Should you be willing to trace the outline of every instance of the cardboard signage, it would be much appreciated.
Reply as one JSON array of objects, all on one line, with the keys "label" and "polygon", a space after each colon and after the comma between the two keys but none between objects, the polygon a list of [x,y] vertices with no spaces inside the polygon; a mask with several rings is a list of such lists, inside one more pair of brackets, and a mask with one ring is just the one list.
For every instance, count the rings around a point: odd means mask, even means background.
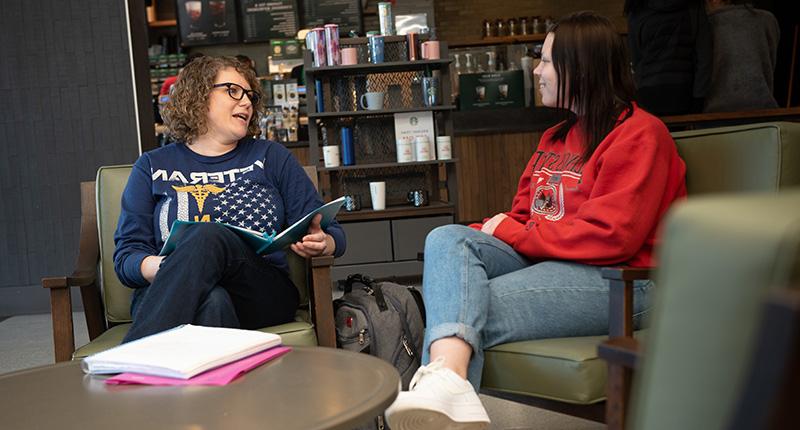
[{"label": "cardboard signage", "polygon": [[394,114],[394,123],[395,139],[408,138],[413,142],[415,138],[423,136],[427,137],[429,142],[435,142],[436,138],[433,114],[431,111],[424,111],[422,112],[398,113]]},{"label": "cardboard signage", "polygon": [[273,0],[269,1],[259,0],[239,0],[239,7],[241,18],[241,29],[243,42],[257,42],[283,38],[294,38],[298,30],[298,18],[294,0]]},{"label": "cardboard signage", "polygon": [[523,73],[520,69],[514,71],[463,74],[459,75],[459,94],[460,106],[461,110],[489,109],[508,107],[524,107],[524,84]]},{"label": "cardboard signage", "polygon": [[177,16],[181,42],[181,46],[197,46],[224,43],[233,43],[238,41],[235,0],[177,0]]}]

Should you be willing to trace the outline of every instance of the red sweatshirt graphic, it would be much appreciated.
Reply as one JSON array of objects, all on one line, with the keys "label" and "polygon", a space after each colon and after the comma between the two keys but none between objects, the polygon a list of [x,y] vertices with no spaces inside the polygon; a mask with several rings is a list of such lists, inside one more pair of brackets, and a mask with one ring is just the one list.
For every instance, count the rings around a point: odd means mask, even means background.
[{"label": "red sweatshirt graphic", "polygon": [[617,125],[600,144],[588,161],[582,161],[583,137],[579,127],[573,127],[564,141],[553,141],[553,129],[546,131],[520,179],[517,192],[507,219],[497,226],[494,235],[512,246],[516,251],[532,260],[560,259],[595,265],[628,264],[635,267],[653,266],[652,254],[659,222],[674,201],[686,195],[684,161],[678,156],[674,141],[661,121],[637,107],[631,116]]}]

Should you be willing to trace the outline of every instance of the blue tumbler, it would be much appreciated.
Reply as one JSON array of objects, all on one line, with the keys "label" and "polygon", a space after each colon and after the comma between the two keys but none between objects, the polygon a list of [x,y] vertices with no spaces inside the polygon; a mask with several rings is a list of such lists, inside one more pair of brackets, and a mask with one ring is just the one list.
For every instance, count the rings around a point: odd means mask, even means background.
[{"label": "blue tumbler", "polygon": [[324,112],[324,103],[322,87],[322,80],[315,80],[315,88],[316,108],[317,112]]},{"label": "blue tumbler", "polygon": [[348,127],[341,127],[341,150],[342,164],[347,166],[355,164],[353,136],[352,128]]},{"label": "blue tumbler", "polygon": [[370,60],[373,64],[383,63],[385,58],[384,43],[384,37],[379,35],[368,36],[368,45]]}]

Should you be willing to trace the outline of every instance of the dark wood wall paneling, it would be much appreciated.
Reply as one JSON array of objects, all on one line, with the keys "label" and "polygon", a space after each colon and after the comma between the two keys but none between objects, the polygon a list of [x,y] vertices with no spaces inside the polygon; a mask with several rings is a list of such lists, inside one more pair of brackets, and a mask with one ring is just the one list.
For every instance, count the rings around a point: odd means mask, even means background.
[{"label": "dark wood wall paneling", "polygon": [[455,156],[459,161],[457,177],[458,181],[459,222],[473,222],[510,209],[513,198],[516,193],[519,177],[538,144],[541,134],[537,132],[467,136],[457,136],[454,141]]},{"label": "dark wood wall paneling", "polygon": [[41,276],[64,274],[71,269],[76,257],[80,212],[79,182],[93,179],[98,165],[132,163],[138,155],[138,147],[128,46],[125,2],[102,0],[3,0],[0,16],[0,162],[0,315],[49,311],[48,296],[38,284]]}]

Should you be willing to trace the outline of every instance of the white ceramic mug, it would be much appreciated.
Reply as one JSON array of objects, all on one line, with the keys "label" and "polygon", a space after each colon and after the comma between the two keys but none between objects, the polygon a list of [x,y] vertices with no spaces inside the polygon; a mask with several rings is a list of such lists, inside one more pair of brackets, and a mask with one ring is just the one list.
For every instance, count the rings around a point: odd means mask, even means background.
[{"label": "white ceramic mug", "polygon": [[383,180],[379,182],[369,182],[371,198],[373,210],[384,210],[386,206],[385,203],[385,198],[386,184]]},{"label": "white ceramic mug", "polygon": [[324,165],[326,167],[338,167],[340,164],[340,151],[338,145],[330,145],[322,147],[323,151]]},{"label": "white ceramic mug", "polygon": [[371,110],[379,110],[383,109],[384,101],[384,92],[367,92],[361,96],[360,101],[360,105],[362,109]]}]

